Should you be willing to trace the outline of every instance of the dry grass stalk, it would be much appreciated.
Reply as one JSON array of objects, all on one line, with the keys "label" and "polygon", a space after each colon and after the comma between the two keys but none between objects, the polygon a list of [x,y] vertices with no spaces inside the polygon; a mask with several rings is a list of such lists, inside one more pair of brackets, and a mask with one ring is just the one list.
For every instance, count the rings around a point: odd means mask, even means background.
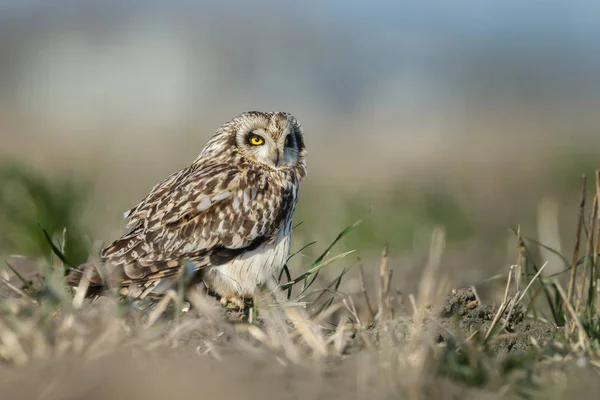
[{"label": "dry grass stalk", "polygon": [[534,281],[537,279],[548,264],[547,260],[530,281],[526,287],[522,294],[518,299],[515,305],[519,303],[524,297],[527,292],[530,288]]},{"label": "dry grass stalk", "polygon": [[27,353],[22,346],[18,336],[16,333],[0,320],[0,339],[3,346],[0,346],[0,357],[11,361],[15,363],[15,365],[25,365],[29,360]]},{"label": "dry grass stalk", "polygon": [[571,301],[573,294],[575,286],[577,265],[577,261],[579,257],[579,253],[581,236],[584,219],[585,206],[586,196],[586,179],[585,175],[582,175],[581,180],[581,189],[578,218],[576,234],[576,240],[573,252],[568,291],[567,297],[568,301]]},{"label": "dry grass stalk", "polygon": [[507,307],[509,302],[508,295],[511,280],[513,272],[513,267],[516,266],[511,266],[509,270],[509,274],[507,279],[507,283],[505,289],[504,297],[486,333],[485,337],[486,341],[497,324]]},{"label": "dry grass stalk", "polygon": [[334,349],[336,355],[342,355],[347,343],[346,336],[347,331],[348,333],[348,325],[346,321],[348,317],[344,312],[340,316],[335,332],[329,340],[328,342],[332,342]]},{"label": "dry grass stalk", "polygon": [[362,328],[364,328],[364,326],[361,321],[355,306],[354,302],[350,296],[347,297],[342,299],[342,301],[347,310],[354,318],[357,324]]},{"label": "dry grass stalk", "polygon": [[167,291],[165,295],[156,305],[150,314],[144,326],[145,329],[150,328],[160,317],[167,309],[168,305],[171,301],[176,301],[178,296],[176,292],[172,289]]},{"label": "dry grass stalk", "polygon": [[517,232],[517,259],[516,263],[517,269],[516,273],[514,274],[515,280],[516,290],[520,290],[520,282],[523,272],[526,271],[527,260],[526,259],[525,244],[521,236],[520,225]]},{"label": "dry grass stalk", "polygon": [[[274,282],[269,282],[269,286],[271,297],[274,301],[273,306],[269,305],[261,312],[264,323],[264,327],[263,332],[272,344],[277,344],[277,347],[283,349],[287,358],[294,363],[298,363],[301,359],[301,348],[296,341],[299,337],[305,343],[306,343],[312,352],[313,357],[324,357],[328,355],[327,342],[322,332],[321,328],[316,321],[325,318],[324,314],[328,312],[331,314],[342,306],[342,301],[320,315],[314,321],[310,318],[302,307],[291,305],[284,298]],[[294,329],[291,328],[287,321],[291,322]],[[269,302],[269,298],[264,298],[265,302]]]},{"label": "dry grass stalk", "polygon": [[[575,310],[575,313],[578,314],[580,310],[584,297],[584,287],[593,286],[588,277],[588,268],[592,273],[595,269],[592,265],[590,268],[591,260],[590,256],[593,246],[594,234],[598,210],[598,198],[595,194],[592,209],[592,214],[590,220],[590,228],[587,241],[583,272],[582,274],[583,278],[579,285]],[[595,282],[595,276],[591,279]],[[591,301],[591,297],[587,300]]]},{"label": "dry grass stalk", "polygon": [[[596,226],[594,246],[593,257],[593,261],[597,266],[598,260],[598,254],[600,250],[600,210],[596,210],[597,217],[596,222]],[[595,185],[596,183],[595,190],[596,198],[600,199],[600,169],[595,171]],[[597,207],[600,207],[600,205],[597,204]]]},{"label": "dry grass stalk", "polygon": [[[598,296],[598,292],[600,289],[598,285],[597,275],[598,257],[598,253],[600,250],[600,200],[596,202],[596,206],[595,215],[596,213],[595,225],[594,238],[592,262],[592,272],[590,275],[591,283],[595,285],[596,297],[597,302],[600,304],[600,297]],[[595,195],[596,199],[600,199],[600,169],[595,171],[595,181],[596,185],[595,189]],[[594,287],[590,287],[590,298],[594,292]],[[596,308],[596,313],[600,313],[600,309],[597,303]]]},{"label": "dry grass stalk", "polygon": [[445,246],[445,232],[443,228],[437,227],[433,230],[428,259],[427,263],[424,269],[423,275],[419,283],[417,302],[417,315],[414,321],[420,325],[424,316],[424,312],[427,306],[436,304],[439,300],[436,295],[439,291],[435,289],[439,282],[439,271],[441,264],[441,259]]},{"label": "dry grass stalk", "polygon": [[366,288],[364,276],[364,269],[362,263],[359,266],[359,273],[360,289],[365,301],[369,315],[367,323],[369,325],[373,323],[375,319],[375,314]]},{"label": "dry grass stalk", "polygon": [[505,288],[504,297],[488,329],[484,338],[487,340],[499,322],[508,308],[508,312],[505,318],[505,321],[501,329],[502,331],[507,327],[513,312],[521,301],[522,301],[528,291],[544,270],[548,264],[546,261],[539,269],[522,292],[517,289],[513,297],[509,299],[509,294],[512,277],[518,267],[517,265],[511,265],[507,279],[507,282]]},{"label": "dry grass stalk", "polygon": [[414,399],[420,398],[422,390],[425,384],[425,378],[428,374],[426,372],[429,367],[432,367],[432,351],[431,347],[423,344],[423,329],[428,306],[437,308],[442,304],[449,287],[447,287],[448,281],[440,278],[441,257],[445,248],[445,241],[446,237],[445,230],[440,227],[435,227],[432,233],[432,236],[427,264],[424,269],[423,275],[419,283],[418,296],[418,300],[413,302],[413,307],[416,307],[413,323],[410,328],[410,339],[413,343],[408,347],[414,349],[409,355],[413,362],[413,367],[417,373],[414,381],[409,390],[409,398]]},{"label": "dry grass stalk", "polygon": [[578,347],[589,352],[590,350],[590,346],[589,339],[585,330],[579,319],[576,311],[573,307],[571,303],[567,301],[566,294],[564,290],[560,284],[557,280],[553,279],[554,284],[555,284],[558,291],[563,300],[566,310],[570,316],[572,322],[577,329],[578,337],[579,339],[576,345]]},{"label": "dry grass stalk", "polygon": [[341,300],[335,303],[334,303],[322,312],[317,315],[313,320],[313,323],[318,324],[322,323],[324,321],[329,317],[339,310],[345,306],[343,300]]},{"label": "dry grass stalk", "polygon": [[287,316],[306,343],[307,343],[312,350],[314,355],[318,357],[324,357],[328,354],[327,350],[326,343],[318,327],[310,321],[308,317],[295,308],[289,307],[284,308]]},{"label": "dry grass stalk", "polygon": [[2,277],[0,277],[0,282],[2,283],[8,288],[14,292],[18,295],[24,298],[30,298],[29,294],[28,296],[27,294],[4,278]]},{"label": "dry grass stalk", "polygon": [[392,272],[388,265],[388,243],[386,242],[383,249],[381,257],[381,262],[379,272],[380,281],[379,294],[379,308],[377,318],[380,323],[388,322],[392,316],[390,306],[390,283],[392,276]]},{"label": "dry grass stalk", "polygon": [[74,309],[79,309],[82,305],[89,287],[91,275],[92,275],[92,269],[86,269],[76,289],[72,304]]},{"label": "dry grass stalk", "polygon": [[597,302],[596,307],[596,313],[597,317],[600,317],[600,279],[597,279],[596,282],[596,298]]}]

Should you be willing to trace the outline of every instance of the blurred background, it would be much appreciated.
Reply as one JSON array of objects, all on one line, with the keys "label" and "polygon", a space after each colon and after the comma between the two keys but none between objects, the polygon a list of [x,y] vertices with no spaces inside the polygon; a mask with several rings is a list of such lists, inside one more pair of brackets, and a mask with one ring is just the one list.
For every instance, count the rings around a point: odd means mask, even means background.
[{"label": "blurred background", "polygon": [[1,0],[0,15],[0,253],[41,257],[50,253],[37,223],[56,237],[67,227],[67,254],[75,262],[83,262],[96,241],[107,242],[123,232],[122,213],[138,202],[156,182],[193,161],[218,126],[246,110],[283,110],[295,114],[305,129],[309,154],[309,175],[302,187],[294,249],[317,240],[304,254],[318,254],[343,228],[372,210],[361,226],[343,239],[339,251],[355,248],[366,266],[375,266],[384,243],[389,242],[395,285],[410,291],[426,260],[432,228],[442,224],[447,232],[447,250],[442,262],[457,284],[472,284],[505,269],[515,260],[515,228],[567,254],[574,240],[581,173],[592,179],[598,161],[600,101],[600,5],[593,2],[451,1],[374,1],[332,0],[294,2],[266,1],[65,1]]}]

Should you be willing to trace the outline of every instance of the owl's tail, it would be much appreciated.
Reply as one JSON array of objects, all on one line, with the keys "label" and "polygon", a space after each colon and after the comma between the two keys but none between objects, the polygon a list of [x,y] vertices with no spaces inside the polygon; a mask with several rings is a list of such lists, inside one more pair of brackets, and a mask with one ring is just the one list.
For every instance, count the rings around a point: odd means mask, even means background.
[{"label": "owl's tail", "polygon": [[69,273],[66,278],[67,282],[70,286],[78,286],[83,278],[84,274],[88,274],[89,284],[90,287],[100,287],[104,285],[104,281],[96,266],[91,263],[85,263],[87,264],[82,264],[72,269]]}]

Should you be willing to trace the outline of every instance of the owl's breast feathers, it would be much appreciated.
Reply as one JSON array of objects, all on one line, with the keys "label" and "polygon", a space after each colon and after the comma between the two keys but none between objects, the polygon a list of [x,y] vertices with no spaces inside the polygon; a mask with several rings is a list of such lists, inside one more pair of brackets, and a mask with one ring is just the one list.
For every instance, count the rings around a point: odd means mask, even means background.
[{"label": "owl's breast feathers", "polygon": [[[185,261],[190,261],[197,270],[225,263],[274,239],[281,228],[291,220],[297,200],[298,178],[295,170],[266,170],[255,165],[240,163],[219,163],[204,165],[200,168],[195,164],[170,176],[155,186],[145,198],[125,215],[130,231],[101,252],[101,260],[111,274],[116,272],[122,284],[140,283],[152,281],[179,274]],[[68,277],[69,284],[77,285],[87,267],[93,270],[89,281],[92,286],[103,285],[103,280],[97,270],[87,263],[72,270]]]}]

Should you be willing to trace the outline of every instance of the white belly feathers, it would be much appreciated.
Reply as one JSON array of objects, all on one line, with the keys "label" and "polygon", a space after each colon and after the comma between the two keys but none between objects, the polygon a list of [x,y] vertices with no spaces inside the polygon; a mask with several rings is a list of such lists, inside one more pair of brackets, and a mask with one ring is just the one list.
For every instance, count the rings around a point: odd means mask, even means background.
[{"label": "white belly feathers", "polygon": [[238,293],[240,295],[246,297],[251,297],[255,294],[257,287],[261,286],[272,276],[278,276],[287,260],[289,254],[291,237],[291,229],[281,229],[273,242],[268,244],[263,245],[254,250],[247,252],[225,264],[218,266],[212,267],[205,278],[205,282],[209,288],[222,292]]}]

